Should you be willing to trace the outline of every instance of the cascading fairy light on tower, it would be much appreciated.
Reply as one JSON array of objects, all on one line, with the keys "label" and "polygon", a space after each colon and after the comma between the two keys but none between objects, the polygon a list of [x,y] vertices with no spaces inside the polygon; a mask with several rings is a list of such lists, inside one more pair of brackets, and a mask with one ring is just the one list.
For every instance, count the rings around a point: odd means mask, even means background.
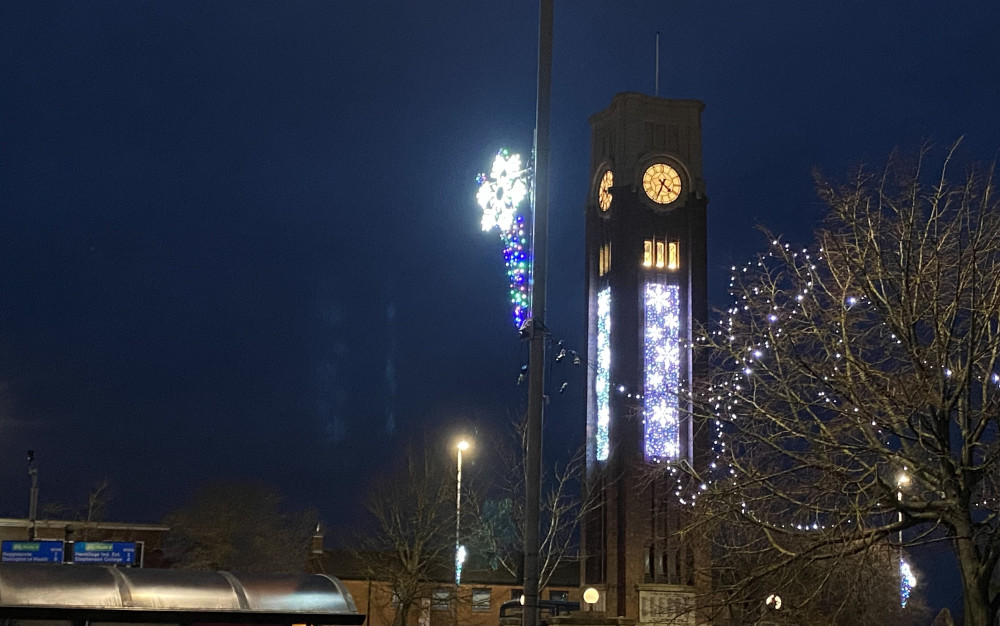
[{"label": "cascading fairy light on tower", "polygon": [[504,248],[504,256],[509,282],[514,323],[519,328],[530,315],[530,276],[531,266],[529,237],[524,214],[519,207],[528,195],[530,187],[530,171],[522,165],[520,155],[511,153],[508,149],[501,149],[495,158],[489,174],[481,173],[477,178],[478,185],[477,201],[483,210],[482,225],[483,232],[498,229]]}]

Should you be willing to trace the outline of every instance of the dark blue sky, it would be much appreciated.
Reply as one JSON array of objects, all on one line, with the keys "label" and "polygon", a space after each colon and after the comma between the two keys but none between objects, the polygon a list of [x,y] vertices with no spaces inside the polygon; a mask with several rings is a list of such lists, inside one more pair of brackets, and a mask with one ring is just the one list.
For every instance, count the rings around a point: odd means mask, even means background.
[{"label": "dark blue sky", "polygon": [[[94,482],[110,478],[115,517],[156,521],[209,478],[247,477],[269,481],[300,506],[315,506],[330,523],[356,507],[356,493],[407,440],[429,429],[500,429],[517,411],[525,389],[513,386],[525,355],[509,322],[499,238],[480,232],[474,180],[501,145],[528,154],[534,125],[537,5],[530,1],[341,2],[65,2],[5,0],[0,12],[0,515],[25,515],[28,501],[25,449],[36,449],[43,501],[81,505]],[[673,2],[576,0],[556,3],[553,80],[549,327],[572,345],[583,338],[583,208],[588,188],[589,118],[621,91],[653,92],[655,31],[661,31],[660,95],[704,100],[704,168],[710,202],[710,263],[713,305],[725,307],[726,268],[760,250],[759,222],[804,243],[822,212],[812,187],[813,167],[837,178],[861,161],[879,164],[896,145],[911,151],[925,138],[947,143],[964,134],[968,156],[990,160],[1000,146],[1000,6],[994,1],[957,2]],[[553,456],[582,440],[582,373],[556,371],[550,381],[572,383],[548,408],[546,434]]]}]

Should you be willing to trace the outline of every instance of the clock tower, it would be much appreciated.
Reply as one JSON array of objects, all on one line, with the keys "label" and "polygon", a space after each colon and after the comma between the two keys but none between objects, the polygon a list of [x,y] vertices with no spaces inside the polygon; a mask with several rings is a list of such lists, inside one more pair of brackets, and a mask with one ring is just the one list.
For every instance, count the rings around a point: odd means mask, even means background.
[{"label": "clock tower", "polygon": [[697,624],[694,603],[697,565],[702,560],[695,549],[678,535],[687,511],[677,495],[678,466],[695,463],[704,447],[697,436],[682,391],[689,388],[700,368],[690,348],[694,328],[707,322],[706,213],[707,201],[702,173],[701,118],[704,104],[694,100],[666,99],[635,93],[616,94],[609,107],[590,118],[592,143],[591,188],[586,207],[586,250],[589,369],[587,396],[587,477],[598,500],[583,526],[582,586],[598,588],[605,613],[649,624]]}]

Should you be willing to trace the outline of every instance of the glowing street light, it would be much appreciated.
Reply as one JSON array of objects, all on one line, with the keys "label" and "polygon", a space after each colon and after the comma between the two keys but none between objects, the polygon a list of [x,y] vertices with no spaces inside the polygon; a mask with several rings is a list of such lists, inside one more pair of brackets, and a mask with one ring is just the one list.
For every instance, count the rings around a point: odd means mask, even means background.
[{"label": "glowing street light", "polygon": [[900,601],[901,607],[905,608],[912,590],[916,585],[916,578],[912,572],[910,566],[905,560],[903,556],[903,533],[902,529],[903,515],[902,509],[903,489],[910,481],[910,477],[905,473],[906,467],[897,475],[897,482],[898,520],[900,527],[898,534],[899,550],[899,569],[900,591]]},{"label": "glowing street light", "polygon": [[460,543],[460,530],[461,496],[462,462],[462,452],[469,449],[470,445],[467,441],[463,439],[456,444],[457,452],[457,469],[456,492],[456,520],[455,543],[455,580],[456,586],[460,586],[461,572],[466,555],[466,550]]}]

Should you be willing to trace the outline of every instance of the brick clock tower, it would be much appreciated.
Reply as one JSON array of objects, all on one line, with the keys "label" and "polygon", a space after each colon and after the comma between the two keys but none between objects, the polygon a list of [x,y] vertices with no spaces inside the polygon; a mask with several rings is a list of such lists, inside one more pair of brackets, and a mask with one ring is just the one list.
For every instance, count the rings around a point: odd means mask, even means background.
[{"label": "brick clock tower", "polygon": [[590,119],[592,141],[591,188],[586,208],[587,304],[589,369],[587,423],[587,475],[598,502],[583,524],[581,583],[600,592],[599,606],[609,615],[634,619],[643,624],[701,624],[694,610],[697,552],[677,536],[686,514],[670,467],[694,462],[702,448],[679,390],[689,386],[699,368],[689,347],[694,327],[707,321],[706,216],[707,201],[702,173],[701,118],[704,104],[694,100],[665,99],[634,93],[616,94],[610,106]]}]

